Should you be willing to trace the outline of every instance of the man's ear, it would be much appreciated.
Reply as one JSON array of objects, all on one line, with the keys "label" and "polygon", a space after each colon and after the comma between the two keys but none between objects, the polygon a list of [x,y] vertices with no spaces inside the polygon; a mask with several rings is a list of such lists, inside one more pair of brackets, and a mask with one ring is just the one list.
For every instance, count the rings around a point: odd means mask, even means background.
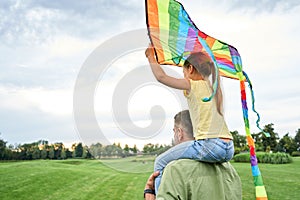
[{"label": "man's ear", "polygon": [[183,139],[183,135],[184,137],[183,133],[184,135],[182,128],[181,131],[178,132],[178,137],[179,141],[182,141]]}]

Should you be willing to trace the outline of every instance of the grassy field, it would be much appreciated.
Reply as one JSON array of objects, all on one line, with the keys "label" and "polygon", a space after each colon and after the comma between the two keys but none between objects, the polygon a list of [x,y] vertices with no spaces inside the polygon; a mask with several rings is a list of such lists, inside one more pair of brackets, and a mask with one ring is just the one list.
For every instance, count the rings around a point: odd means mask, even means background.
[{"label": "grassy field", "polygon": [[[153,164],[153,158],[126,158],[128,159],[110,160],[106,160],[102,162],[95,160],[45,160],[33,161],[11,162],[0,162],[0,200],[14,200],[18,199],[22,200],[49,199],[67,199],[65,200],[76,199],[81,200],[86,199],[90,200],[95,199],[122,199],[126,200],[143,199],[143,190],[145,182],[152,170]],[[299,199],[300,195],[300,158],[294,158],[294,162],[290,164],[279,165],[263,164],[259,164],[263,177],[269,198],[271,200]],[[243,190],[243,200],[251,200],[255,199],[250,164],[246,163],[232,163],[241,177]]]}]

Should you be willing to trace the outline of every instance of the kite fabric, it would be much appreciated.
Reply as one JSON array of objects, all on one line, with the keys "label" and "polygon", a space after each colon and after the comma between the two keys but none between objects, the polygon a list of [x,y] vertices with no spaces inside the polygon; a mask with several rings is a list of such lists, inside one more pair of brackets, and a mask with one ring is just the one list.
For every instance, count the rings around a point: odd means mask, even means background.
[{"label": "kite fabric", "polygon": [[[252,110],[256,113],[257,117],[256,126],[269,138],[269,134],[264,132],[259,125],[260,117],[254,106],[254,95],[251,82],[248,76],[242,69],[242,63],[241,58],[236,48],[212,37],[199,30],[189,16],[182,5],[182,4],[174,0],[146,0],[146,14],[148,33],[156,55],[157,62],[162,65],[167,65],[182,66],[187,57],[194,52],[205,52],[210,56],[215,66],[216,70],[221,76],[233,79],[240,80],[241,99],[247,142],[250,150],[252,174],[254,178],[254,182],[256,193],[256,200],[267,200],[267,194],[263,182],[262,177],[257,164],[257,158],[255,152],[255,144],[250,132],[247,103],[246,99],[245,82],[247,82],[250,89],[252,100]],[[213,92],[212,96],[202,100],[205,101],[209,101],[214,96],[217,85],[216,80],[213,84]]]}]

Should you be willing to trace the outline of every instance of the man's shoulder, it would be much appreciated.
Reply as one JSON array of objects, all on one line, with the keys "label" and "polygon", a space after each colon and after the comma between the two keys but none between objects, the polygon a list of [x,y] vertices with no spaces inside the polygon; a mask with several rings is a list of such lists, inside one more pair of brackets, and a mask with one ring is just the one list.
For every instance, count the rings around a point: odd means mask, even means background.
[{"label": "man's shoulder", "polygon": [[186,167],[188,166],[200,168],[214,167],[224,169],[232,169],[233,167],[230,162],[218,163],[214,163],[202,162],[190,159],[178,159],[180,160],[175,160],[169,163],[166,168],[175,168],[180,167],[184,165]]},{"label": "man's shoulder", "polygon": [[178,159],[180,160],[175,160],[169,163],[166,167],[167,168],[175,168],[183,166],[181,165],[188,166],[204,165],[206,165],[206,163],[197,161],[196,160],[188,159]]},{"label": "man's shoulder", "polygon": [[212,163],[202,162],[190,159],[179,159],[181,160],[176,160],[171,162],[166,166],[165,171],[173,172],[170,174],[177,174],[182,176],[186,176],[186,177],[192,174],[196,173],[201,176],[201,175],[210,176],[214,176],[223,175],[221,176],[232,175],[237,176],[237,173],[234,168],[230,163],[231,162],[217,163]]}]

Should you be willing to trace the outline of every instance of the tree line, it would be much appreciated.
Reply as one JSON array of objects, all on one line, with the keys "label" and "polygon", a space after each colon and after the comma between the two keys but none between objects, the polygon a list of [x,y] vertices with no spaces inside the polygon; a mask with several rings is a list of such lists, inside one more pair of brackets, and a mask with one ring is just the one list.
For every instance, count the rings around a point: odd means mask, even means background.
[{"label": "tree line", "polygon": [[[267,152],[282,152],[287,153],[294,156],[300,156],[300,129],[296,130],[296,135],[293,137],[288,134],[290,133],[286,133],[282,138],[280,138],[278,133],[274,132],[273,124],[272,123],[265,126],[264,126],[263,132],[261,132],[251,134],[255,142],[255,145],[256,151]],[[242,152],[248,151],[249,149],[247,145],[246,137],[245,135],[241,135],[236,131],[230,132],[233,136],[234,145],[235,149],[235,154]],[[270,137],[266,137],[263,133],[264,132],[266,132],[270,134]]]},{"label": "tree line", "polygon": [[[126,143],[123,149],[120,144],[104,145],[100,143],[90,145],[89,147],[80,143],[74,143],[70,148],[66,148],[64,144],[60,142],[59,143],[49,144],[49,142],[44,140],[40,140],[36,142],[17,145],[18,146],[8,145],[4,140],[0,138],[0,160],[25,160],[48,159],[57,159],[80,158],[94,158],[98,159],[109,158],[119,158],[143,154],[152,155],[157,155],[172,147],[171,145],[153,144],[149,143],[145,145],[141,152],[136,146],[130,147]],[[300,156],[300,129],[297,130],[295,137],[290,137],[288,132],[280,139],[278,133],[274,132],[273,124],[271,123],[264,127],[263,131],[269,133],[271,137],[267,137],[261,132],[251,134],[255,142],[256,151],[271,152],[284,152],[294,156]],[[233,138],[235,149],[235,154],[242,152],[247,152],[249,149],[247,143],[246,136],[238,134],[238,131],[232,131]]]},{"label": "tree line", "polygon": [[90,158],[92,157],[89,152],[87,147],[80,143],[77,144],[75,142],[70,149],[65,147],[63,143],[60,142],[52,144],[45,140],[40,140],[36,142],[30,143],[20,144],[16,146],[10,145],[7,146],[5,141],[2,139],[0,139],[0,160],[25,160],[48,159],[56,159],[79,158]]},{"label": "tree line", "polygon": [[0,160],[25,160],[48,159],[57,159],[80,158],[94,158],[98,159],[109,158],[122,158],[142,154],[156,155],[162,153],[172,146],[155,144],[150,143],[145,145],[142,151],[139,150],[135,144],[132,148],[126,143],[123,149],[120,144],[121,143],[109,145],[103,145],[100,143],[93,144],[89,147],[80,143],[76,143],[72,144],[71,148],[66,148],[64,144],[60,142],[59,143],[49,144],[49,142],[45,140],[40,140],[36,142],[31,143],[27,143],[14,146],[12,145],[7,145],[7,142],[0,138]]}]

